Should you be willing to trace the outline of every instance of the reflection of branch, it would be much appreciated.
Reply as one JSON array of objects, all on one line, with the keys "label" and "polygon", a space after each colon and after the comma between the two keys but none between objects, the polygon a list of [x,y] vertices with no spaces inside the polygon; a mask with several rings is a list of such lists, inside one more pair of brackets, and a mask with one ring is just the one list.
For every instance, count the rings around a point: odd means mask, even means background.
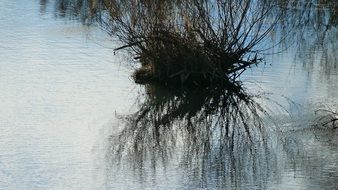
[{"label": "reflection of branch", "polygon": [[[282,21],[277,26],[277,31],[281,37],[288,36],[284,42],[283,46],[288,46],[293,43],[296,45],[296,58],[303,62],[307,69],[311,69],[314,63],[318,61],[320,65],[328,75],[336,65],[337,55],[333,50],[337,47],[336,32],[336,23],[331,21],[335,19],[335,13],[337,9],[337,4],[335,0],[321,1],[315,0],[311,0],[307,3],[300,1],[285,1],[287,5],[280,5],[280,8],[283,13]],[[294,6],[290,6],[289,2],[294,4]],[[287,35],[291,31],[292,35]],[[288,8],[290,7],[299,7],[297,8]]]},{"label": "reflection of branch", "polygon": [[[121,160],[129,160],[135,169],[139,168],[144,165],[150,160],[166,164],[173,154],[178,154],[177,149],[181,150],[183,162],[187,170],[205,170],[210,164],[210,162],[218,165],[216,169],[220,172],[225,172],[220,170],[231,167],[239,173],[243,171],[237,166],[241,159],[244,163],[246,159],[259,159],[258,154],[265,154],[265,133],[261,116],[265,114],[263,108],[254,100],[255,96],[249,94],[238,84],[234,83],[226,86],[218,86],[203,88],[196,88],[170,89],[170,87],[164,87],[149,85],[146,88],[147,94],[144,101],[140,106],[137,112],[125,117],[125,125],[121,133],[113,137],[111,143],[114,159]],[[237,155],[250,155],[242,158]]]},{"label": "reflection of branch", "polygon": [[323,113],[324,115],[319,117],[315,120],[315,124],[313,125],[318,126],[318,125],[321,126],[326,127],[330,125],[331,123],[333,128],[338,128],[338,125],[337,127],[336,123],[338,120],[338,113],[332,110],[326,109],[319,109],[314,113],[318,114],[319,113]]}]

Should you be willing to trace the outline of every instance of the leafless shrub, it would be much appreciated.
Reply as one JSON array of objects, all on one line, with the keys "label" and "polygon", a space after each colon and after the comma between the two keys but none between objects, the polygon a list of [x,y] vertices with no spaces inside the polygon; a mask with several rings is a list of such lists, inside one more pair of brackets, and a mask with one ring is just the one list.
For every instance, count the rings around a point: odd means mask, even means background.
[{"label": "leafless shrub", "polygon": [[126,45],[115,50],[128,48],[142,64],[142,68],[134,74],[136,81],[151,80],[166,82],[198,84],[223,81],[223,80],[235,79],[250,65],[256,64],[261,60],[256,56],[260,49],[254,49],[273,29],[277,22],[278,16],[270,16],[274,4],[269,1],[242,0],[238,1],[211,0],[163,1],[148,1],[144,0],[138,1],[102,0],[107,13],[103,21],[105,29]]}]

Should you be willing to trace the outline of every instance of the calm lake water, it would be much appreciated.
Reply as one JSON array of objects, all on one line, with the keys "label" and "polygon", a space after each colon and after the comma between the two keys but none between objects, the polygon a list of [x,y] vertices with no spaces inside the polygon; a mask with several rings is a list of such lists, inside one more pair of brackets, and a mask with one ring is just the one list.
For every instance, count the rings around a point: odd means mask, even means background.
[{"label": "calm lake water", "polygon": [[[253,111],[242,105],[236,95],[208,97],[203,89],[178,93],[160,87],[136,85],[130,77],[133,65],[128,64],[128,56],[121,53],[114,55],[113,49],[119,46],[96,25],[84,25],[75,18],[65,18],[55,11],[53,4],[43,6],[44,1],[0,0],[0,189],[224,189],[338,189],[338,130],[328,127],[313,127],[314,121],[321,115],[315,110],[322,109],[337,110],[338,98],[338,48],[337,7],[330,13],[330,8],[319,6],[316,10],[323,12],[322,19],[317,17],[302,28],[297,29],[288,42],[288,49],[280,53],[266,56],[266,64],[247,70],[241,78],[247,91],[261,96],[252,98],[268,111],[268,115],[261,113],[262,127],[253,121],[250,126],[251,139],[243,127],[236,128],[236,122],[224,119],[218,111],[227,108],[227,114],[239,106],[239,113],[249,114]],[[225,105],[221,108],[211,109],[209,103],[218,97],[227,102],[234,102],[235,107]],[[219,121],[229,121],[228,131],[231,135],[223,139]],[[280,44],[275,51],[285,48],[285,44]],[[157,122],[163,122],[159,129]]]}]

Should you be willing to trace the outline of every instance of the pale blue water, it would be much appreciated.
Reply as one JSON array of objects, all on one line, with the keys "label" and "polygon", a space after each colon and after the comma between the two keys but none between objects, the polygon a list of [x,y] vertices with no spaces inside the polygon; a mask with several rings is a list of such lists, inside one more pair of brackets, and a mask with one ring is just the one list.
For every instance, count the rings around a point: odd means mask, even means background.
[{"label": "pale blue water", "polygon": [[[67,18],[58,18],[51,3],[44,11],[38,1],[16,0],[18,1],[0,0],[0,179],[0,189],[193,189],[197,188],[270,189],[336,189],[338,185],[338,129],[314,129],[311,125],[316,116],[314,110],[325,107],[337,110],[338,97],[337,38],[337,30],[336,25],[328,30],[327,37],[334,42],[323,41],[330,46],[325,48],[306,48],[299,50],[297,43],[287,51],[266,58],[267,64],[247,71],[242,78],[251,91],[261,91],[272,93],[269,97],[279,102],[294,115],[291,117],[280,109],[272,109],[270,114],[279,124],[278,129],[269,128],[268,152],[261,145],[257,145],[257,154],[249,154],[245,147],[240,147],[235,151],[227,150],[223,157],[212,156],[202,162],[196,161],[188,162],[190,155],[186,156],[184,150],[184,133],[173,138],[178,142],[167,162],[154,161],[155,157],[150,155],[144,159],[145,164],[141,166],[133,156],[123,159],[120,166],[112,157],[112,150],[115,145],[111,137],[117,135],[126,125],[118,116],[132,113],[137,109],[138,97],[142,103],[144,88],[135,84],[130,77],[131,71],[127,56],[122,54],[114,55],[112,49],[118,45],[95,25],[83,25],[76,20]],[[286,101],[284,97],[294,100],[295,104]],[[264,105],[270,105],[264,100],[259,100]],[[326,53],[330,59],[321,56]],[[309,30],[308,37],[314,36]]]}]

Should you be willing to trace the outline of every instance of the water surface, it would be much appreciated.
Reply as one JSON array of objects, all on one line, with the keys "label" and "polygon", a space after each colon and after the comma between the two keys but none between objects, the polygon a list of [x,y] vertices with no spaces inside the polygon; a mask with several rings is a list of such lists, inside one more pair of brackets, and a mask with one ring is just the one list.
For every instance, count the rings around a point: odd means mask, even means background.
[{"label": "water surface", "polygon": [[[215,90],[215,96],[209,97],[204,90],[169,90],[154,86],[138,86],[130,79],[131,67],[128,56],[121,53],[114,55],[113,50],[118,45],[95,24],[84,24],[77,16],[65,17],[55,9],[53,3],[45,5],[44,1],[2,0],[0,4],[0,142],[0,189],[193,189],[197,188],[270,189],[336,189],[338,180],[338,162],[337,129],[316,127],[312,125],[317,116],[314,111],[320,108],[336,109],[338,98],[337,37],[337,18],[332,15],[338,10],[320,6],[309,9],[323,12],[311,12],[317,20],[312,20],[289,40],[290,48],[280,53],[266,56],[266,63],[247,71],[241,78],[245,84],[245,92],[256,94],[263,92],[262,98],[256,96],[252,98],[268,110],[270,117],[260,113],[263,124],[261,129],[256,122],[248,121],[253,137],[251,142],[245,129],[235,122],[229,122],[229,136],[220,139],[219,117],[224,116],[218,111],[228,107],[227,115],[244,101],[235,92],[223,97],[226,91]],[[202,101],[218,99],[234,102],[233,107],[210,105]],[[149,110],[135,128],[134,122],[145,107]],[[252,111],[239,106],[238,113],[248,114],[247,118],[256,119],[251,117]],[[277,101],[282,107],[275,105],[272,101]],[[283,49],[283,44],[274,50]],[[124,148],[120,152],[121,142]]]}]

